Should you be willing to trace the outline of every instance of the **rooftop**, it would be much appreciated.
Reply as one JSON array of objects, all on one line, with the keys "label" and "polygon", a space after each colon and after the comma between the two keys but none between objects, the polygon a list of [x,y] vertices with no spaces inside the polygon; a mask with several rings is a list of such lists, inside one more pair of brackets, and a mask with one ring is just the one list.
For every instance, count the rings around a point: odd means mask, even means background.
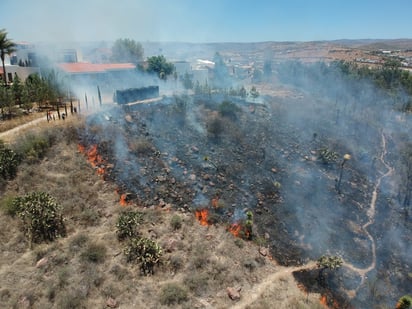
[{"label": "rooftop", "polygon": [[126,70],[135,69],[135,65],[131,63],[115,63],[101,64],[97,64],[82,62],[75,63],[58,63],[58,67],[65,71],[67,73],[99,73],[107,71],[116,70]]}]

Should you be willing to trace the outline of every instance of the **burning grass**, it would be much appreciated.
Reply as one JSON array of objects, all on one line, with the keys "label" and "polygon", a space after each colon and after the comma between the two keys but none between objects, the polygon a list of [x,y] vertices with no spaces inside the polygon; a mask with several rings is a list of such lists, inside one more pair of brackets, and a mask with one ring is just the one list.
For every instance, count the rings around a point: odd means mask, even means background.
[{"label": "burning grass", "polygon": [[208,221],[208,217],[209,213],[208,209],[207,209],[203,208],[205,209],[195,210],[195,216],[199,223],[203,226],[208,226],[210,225]]}]

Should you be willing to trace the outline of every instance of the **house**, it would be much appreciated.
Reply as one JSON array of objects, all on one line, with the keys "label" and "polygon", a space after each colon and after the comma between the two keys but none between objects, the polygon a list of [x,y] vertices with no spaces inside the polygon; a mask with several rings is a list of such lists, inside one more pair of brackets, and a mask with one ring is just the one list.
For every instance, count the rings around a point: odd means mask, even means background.
[{"label": "house", "polygon": [[119,80],[125,77],[125,75],[135,72],[136,66],[131,63],[109,63],[101,64],[82,62],[76,62],[72,63],[58,63],[57,68],[67,76],[71,84],[80,83],[85,83],[104,84],[113,81]]}]

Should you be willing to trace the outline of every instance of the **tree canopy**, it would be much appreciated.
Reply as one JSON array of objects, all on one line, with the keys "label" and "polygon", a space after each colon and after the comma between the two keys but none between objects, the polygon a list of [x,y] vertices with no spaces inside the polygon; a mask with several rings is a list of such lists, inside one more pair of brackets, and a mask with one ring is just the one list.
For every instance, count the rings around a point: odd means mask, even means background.
[{"label": "tree canopy", "polygon": [[170,75],[176,70],[172,62],[167,62],[166,58],[162,55],[158,55],[160,56],[153,56],[148,58],[147,60],[148,64],[147,71],[150,73],[155,73],[157,74],[159,78],[164,80],[168,78],[166,77]]},{"label": "tree canopy", "polygon": [[9,55],[15,51],[16,44],[14,42],[7,38],[7,33],[5,29],[0,29],[0,54],[3,70],[3,76],[4,84],[7,85],[7,80],[5,66],[5,55]]},{"label": "tree canopy", "polygon": [[112,61],[118,62],[122,62],[133,63],[135,64],[139,62],[143,59],[144,50],[141,44],[133,40],[129,39],[117,39],[112,47]]}]

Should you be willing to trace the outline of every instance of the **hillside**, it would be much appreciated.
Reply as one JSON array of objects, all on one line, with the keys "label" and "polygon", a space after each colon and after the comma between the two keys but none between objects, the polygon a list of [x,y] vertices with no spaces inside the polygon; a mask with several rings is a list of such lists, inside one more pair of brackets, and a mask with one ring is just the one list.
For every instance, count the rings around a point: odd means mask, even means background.
[{"label": "hillside", "polygon": [[[17,177],[8,183],[2,194],[4,200],[6,196],[20,196],[33,191],[45,191],[52,195],[63,207],[67,236],[50,243],[36,244],[30,249],[24,237],[19,220],[1,212],[0,218],[3,228],[1,233],[0,276],[1,287],[0,298],[3,308],[102,308],[106,307],[133,308],[166,308],[170,306],[160,304],[170,302],[172,307],[191,308],[226,308],[235,306],[239,308],[267,308],[273,305],[277,308],[320,308],[318,293],[305,294],[298,286],[292,275],[293,270],[315,266],[311,264],[300,267],[286,267],[278,265],[263,249],[260,254],[257,243],[237,238],[227,231],[224,225],[201,226],[192,212],[156,205],[146,207],[132,202],[126,206],[120,206],[116,183],[102,179],[88,161],[86,156],[78,151],[77,131],[84,127],[84,119],[78,119],[61,131],[61,126],[46,128],[48,133],[40,131],[39,135],[53,136],[53,144],[43,159],[20,166]],[[144,220],[139,227],[140,233],[161,244],[163,251],[162,261],[151,276],[141,276],[138,265],[126,262],[123,252],[126,243],[117,240],[116,225],[119,214],[131,210],[142,212]],[[175,293],[181,289],[187,292],[187,297],[178,305],[174,303],[174,294],[170,295],[165,290],[166,285],[171,283]],[[227,287],[241,288],[239,302],[228,298]],[[181,228],[176,228],[171,222],[177,215],[181,222]]]}]

